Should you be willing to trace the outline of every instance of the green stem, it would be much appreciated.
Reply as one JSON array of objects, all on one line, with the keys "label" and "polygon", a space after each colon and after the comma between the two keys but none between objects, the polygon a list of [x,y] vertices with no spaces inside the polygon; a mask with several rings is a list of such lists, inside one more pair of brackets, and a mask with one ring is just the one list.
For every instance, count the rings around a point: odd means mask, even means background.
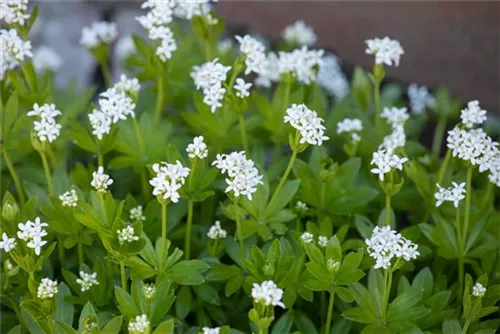
[{"label": "green stem", "polygon": [[293,166],[297,155],[297,151],[295,150],[294,150],[286,170],[281,179],[272,196],[268,206],[271,206],[276,199],[281,189],[286,181],[291,170]]},{"label": "green stem", "polygon": [[141,182],[142,191],[146,202],[149,202],[151,197],[151,192],[149,191],[147,178],[146,174],[146,170],[145,168],[141,168],[140,172]]},{"label": "green stem", "polygon": [[43,151],[39,151],[42,161],[43,166],[45,173],[46,178],[48,186],[49,196],[54,196],[54,191],[53,187],[52,178],[49,165],[45,154]]},{"label": "green stem", "polygon": [[238,198],[234,200],[234,204],[236,220],[237,229],[237,233],[239,241],[242,259],[242,261],[245,257],[244,244],[244,242],[242,234],[242,230],[240,221],[239,206],[239,198]]},{"label": "green stem", "polygon": [[463,334],[467,334],[468,329],[470,325],[470,321],[471,323],[470,319],[467,319],[465,323],[461,333]]},{"label": "green stem", "polygon": [[294,281],[296,281],[299,279],[300,273],[301,273],[305,263],[306,257],[306,253],[304,252],[302,252],[301,256],[297,265],[294,275]]},{"label": "green stem", "polygon": [[211,43],[208,39],[204,39],[204,49],[205,57],[207,61],[210,61],[212,57]]},{"label": "green stem", "polygon": [[440,117],[440,118],[436,126],[433,139],[432,150],[435,154],[439,156],[444,135],[446,128],[447,118],[445,117]]},{"label": "green stem", "polygon": [[105,204],[104,199],[104,195],[103,193],[98,191],[97,194],[99,200],[100,206],[101,204],[101,209],[103,213],[105,219],[107,217]]},{"label": "green stem", "polygon": [[57,240],[58,256],[61,267],[62,268],[65,261],[65,252],[62,239],[61,237],[57,237]]},{"label": "green stem", "polygon": [[[471,187],[473,168],[472,166],[469,166],[467,171],[466,188],[466,202],[465,209],[464,228],[462,232],[462,242],[464,246],[465,246],[467,240],[468,233],[470,221],[470,213],[471,205],[472,191]],[[465,247],[463,251],[465,252]]]},{"label": "green stem", "polygon": [[53,320],[51,315],[49,315],[46,319],[49,329],[49,333],[54,334],[58,333],[56,332],[53,324]]},{"label": "green stem", "polygon": [[190,260],[191,246],[191,233],[192,229],[193,209],[193,204],[194,204],[192,199],[189,199],[188,202],[187,224],[186,228],[185,243],[185,256],[186,260]]},{"label": "green stem", "polygon": [[103,166],[104,168],[104,161],[103,154],[99,153],[98,156],[98,166]]},{"label": "green stem", "polygon": [[241,114],[239,116],[239,125],[240,133],[244,150],[245,150],[247,156],[249,155],[249,151],[248,146],[246,134],[245,123],[244,116],[245,115]]},{"label": "green stem", "polygon": [[108,61],[104,61],[100,63],[101,68],[101,72],[103,76],[106,87],[110,87],[113,85],[112,80],[112,78],[109,66],[107,62]]},{"label": "green stem", "polygon": [[80,239],[77,244],[78,250],[78,260],[80,265],[83,264],[84,260],[83,244]]},{"label": "green stem", "polygon": [[285,112],[286,109],[288,109],[290,96],[291,86],[291,82],[288,80],[287,80],[285,85],[285,89],[283,101],[282,111]]},{"label": "green stem", "polygon": [[378,80],[374,82],[374,96],[375,116],[375,123],[377,134],[380,135],[382,131],[381,126],[381,118],[380,97],[380,80],[379,82]]},{"label": "green stem", "polygon": [[22,327],[25,327],[24,321],[19,309],[19,308],[14,299],[10,297],[9,300],[10,305],[13,310],[15,314],[18,319],[18,320]]},{"label": "green stem", "polygon": [[2,152],[4,157],[4,160],[11,176],[15,185],[18,196],[21,203],[22,204],[24,204],[25,200],[25,198],[22,186],[18,175],[5,148],[2,148]]},{"label": "green stem", "polygon": [[139,150],[142,155],[143,151],[143,143],[140,128],[136,118],[134,117],[131,119],[133,120],[133,124],[134,130],[138,144]]},{"label": "green stem", "polygon": [[163,74],[161,71],[157,79],[157,92],[156,103],[155,112],[153,120],[153,126],[156,127],[159,123],[163,111],[164,103],[164,81]]},{"label": "green stem", "polygon": [[160,246],[160,251],[159,268],[161,272],[163,270],[164,254],[166,245],[167,225],[167,204],[166,202],[162,202],[162,228]]},{"label": "green stem", "polygon": [[330,333],[330,329],[332,317],[334,302],[334,297],[335,295],[333,291],[332,293],[330,293],[328,309],[327,314],[327,318],[325,328],[325,334],[329,334]]},{"label": "green stem", "polygon": [[391,221],[391,196],[388,194],[386,194],[386,208],[385,206],[386,212],[386,225],[390,225]]},{"label": "green stem", "polygon": [[442,184],[443,180],[447,170],[449,164],[452,157],[451,150],[448,149],[446,153],[445,158],[439,170],[437,182],[438,184]]},{"label": "green stem", "polygon": [[458,208],[457,207],[456,212],[455,227],[457,236],[458,254],[458,295],[460,299],[460,297],[462,293],[464,281],[464,257],[463,250],[464,248],[462,239],[461,234],[462,234],[461,230],[460,221],[460,209]]},{"label": "green stem", "polygon": [[123,290],[127,291],[127,279],[125,270],[125,266],[123,261],[120,261],[120,268],[121,278],[122,286]]}]

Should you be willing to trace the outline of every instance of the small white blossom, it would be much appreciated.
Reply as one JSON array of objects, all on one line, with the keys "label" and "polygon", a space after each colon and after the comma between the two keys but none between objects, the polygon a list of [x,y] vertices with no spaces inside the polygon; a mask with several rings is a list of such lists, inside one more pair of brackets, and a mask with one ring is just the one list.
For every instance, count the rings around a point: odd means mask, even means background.
[{"label": "small white blossom", "polygon": [[49,279],[50,278],[43,278],[40,283],[38,287],[37,293],[37,297],[41,299],[50,299],[54,297],[57,293],[58,292],[57,281]]},{"label": "small white blossom", "polygon": [[279,306],[285,309],[285,305],[281,301],[283,294],[283,290],[277,287],[277,285],[273,281],[269,280],[263,282],[260,285],[256,283],[253,284],[252,292],[251,294],[253,299],[255,303],[263,302],[267,306]]},{"label": "small white blossom", "polygon": [[221,40],[218,43],[218,48],[221,53],[226,53],[232,49],[234,45],[232,40],[228,38]]},{"label": "small white blossom", "polygon": [[316,43],[317,38],[312,27],[306,25],[301,19],[293,24],[285,27],[284,31],[282,32],[282,36],[286,42],[292,44],[296,44],[301,45],[310,46]]},{"label": "small white blossom", "polygon": [[222,106],[221,100],[222,102],[226,90],[222,87],[222,83],[226,80],[228,71],[232,68],[229,66],[224,66],[218,62],[217,58],[209,62],[205,63],[200,66],[194,66],[190,75],[193,79],[197,89],[202,89],[204,96],[204,103],[210,106],[213,113],[216,109]]},{"label": "small white blossom", "polygon": [[101,22],[95,22],[89,27],[84,27],[82,30],[82,34],[80,39],[80,43],[84,46],[89,49],[97,47],[102,44],[110,44],[116,39],[117,35],[117,27],[115,23],[111,23],[103,21]]},{"label": "small white blossom", "polygon": [[99,283],[97,279],[97,274],[96,272],[90,273],[85,273],[84,271],[80,271],[79,273],[80,277],[75,282],[81,285],[81,291],[84,292],[88,290],[93,286],[95,285],[99,285]]},{"label": "small white blossom", "polygon": [[420,114],[424,112],[427,107],[431,107],[435,106],[436,101],[432,95],[428,91],[427,87],[423,86],[420,87],[416,84],[410,84],[408,88],[407,94],[409,99],[410,104],[412,113],[416,114]]},{"label": "small white blossom", "polygon": [[329,240],[328,237],[320,235],[318,238],[318,245],[323,248],[327,246],[328,240]]},{"label": "small white blossom", "polygon": [[7,234],[5,232],[3,233],[2,234],[2,239],[0,242],[0,249],[3,250],[8,253],[9,252],[16,247],[16,239],[14,238],[9,238]]},{"label": "small white blossom", "polygon": [[498,161],[498,142],[494,142],[481,128],[466,130],[456,127],[452,130],[448,131],[447,146],[451,151],[453,156],[463,160],[468,161],[473,165],[478,166],[481,173],[487,170],[495,170],[495,162]]},{"label": "small white blossom", "polygon": [[329,270],[330,271],[337,272],[340,267],[341,263],[337,260],[333,259],[328,259],[327,262],[327,267]]},{"label": "small white blossom", "polygon": [[366,40],[365,42],[367,45],[366,54],[371,54],[375,55],[375,60],[376,64],[385,64],[389,66],[396,65],[394,66],[399,66],[400,57],[404,54],[404,51],[400,44],[397,40],[392,40],[387,37],[382,39],[378,38]]},{"label": "small white blossom", "polygon": [[308,209],[308,208],[307,204],[301,201],[297,201],[295,207],[297,210],[302,211],[307,211]]},{"label": "small white blossom", "polygon": [[67,191],[60,195],[59,198],[61,200],[61,204],[66,207],[76,207],[77,205],[78,197],[76,191],[73,189],[69,190],[71,191]]},{"label": "small white blossom", "polygon": [[55,72],[60,68],[62,64],[62,60],[60,56],[52,49],[46,46],[41,46],[34,50],[33,61],[33,65],[36,71],[39,73],[43,72],[47,70]]},{"label": "small white blossom", "polygon": [[119,230],[117,230],[118,240],[120,244],[121,245],[125,243],[131,243],[131,242],[139,240],[139,237],[135,235],[135,231],[133,227],[129,225],[123,229]]},{"label": "small white blossom", "polygon": [[162,1],[152,0],[148,0],[142,4],[141,8],[150,8],[149,12],[145,15],[136,18],[137,20],[145,29],[150,30],[155,27],[168,25],[172,21],[173,9],[175,5],[175,1],[169,0]]},{"label": "small white blossom", "polygon": [[24,62],[24,59],[33,57],[31,49],[31,45],[30,41],[25,41],[18,35],[17,30],[13,29],[7,30],[2,29],[0,32],[0,50],[3,50],[0,54],[0,79],[4,78],[6,72],[15,68],[21,63]]},{"label": "small white blossom", "polygon": [[405,238],[395,230],[391,230],[391,226],[379,227],[378,226],[374,228],[371,238],[365,240],[369,255],[376,260],[374,268],[376,269],[380,268],[389,269],[391,265],[391,260],[394,258],[402,258],[406,261],[417,258],[420,255],[418,251],[418,246]]},{"label": "small white blossom", "polygon": [[363,126],[361,120],[359,119],[354,119],[346,118],[341,121],[337,123],[337,134],[346,133],[347,133],[352,137],[350,137],[353,142],[359,142],[360,138],[358,132],[361,132],[363,130]]},{"label": "small white blossom", "polygon": [[145,221],[146,219],[146,218],[143,214],[143,207],[140,205],[138,205],[130,210],[130,217],[131,221]]},{"label": "small white blossom", "polygon": [[236,91],[236,96],[242,98],[250,96],[249,88],[250,89],[252,85],[251,83],[245,83],[245,81],[241,78],[237,78],[236,81],[236,85],[235,83],[234,88]]},{"label": "small white blossom", "polygon": [[118,59],[122,60],[135,53],[136,49],[132,36],[130,34],[120,38],[117,42],[115,48],[115,52]]},{"label": "small white blossom", "polygon": [[172,58],[172,52],[176,50],[177,50],[177,45],[172,31],[167,27],[166,33],[162,37],[160,45],[158,46],[156,50],[156,54],[160,59],[161,61],[166,62],[167,60]]},{"label": "small white blossom", "polygon": [[349,92],[349,83],[347,79],[340,66],[338,58],[329,54],[322,57],[317,75],[317,81],[319,85],[325,89],[327,93],[333,96],[338,100],[343,99]]},{"label": "small white blossom", "polygon": [[246,155],[244,151],[234,152],[228,154],[218,154],[215,161],[211,164],[220,169],[222,174],[227,174],[226,182],[227,184],[226,193],[232,193],[235,197],[246,196],[250,200],[252,200],[252,195],[257,189],[257,185],[263,184],[262,180],[263,176],[258,174],[258,170],[252,160],[246,158]]},{"label": "small white blossom", "polygon": [[149,283],[151,284],[145,284],[142,289],[142,293],[146,300],[151,300],[156,292],[156,285],[153,283]]},{"label": "small white blossom", "polygon": [[382,110],[381,117],[385,119],[386,119],[389,124],[393,128],[403,125],[409,118],[406,107],[399,108],[395,107],[384,107],[383,112]]},{"label": "small white blossom", "polygon": [[204,141],[204,137],[202,136],[198,136],[193,139],[193,143],[191,143],[187,146],[186,151],[188,154],[189,158],[194,159],[196,158],[201,159],[205,159],[208,155],[208,151],[207,146]]},{"label": "small white blossom", "polygon": [[293,50],[292,52],[279,52],[279,57],[278,66],[280,74],[290,73],[302,84],[308,85],[317,80],[317,69],[322,65],[322,58],[324,54],[324,50],[309,50],[305,45],[302,48]]},{"label": "small white blossom", "polygon": [[30,16],[27,11],[28,11],[28,0],[5,0],[0,3],[0,20],[4,20],[6,24],[11,25],[16,23],[22,25],[28,20]]},{"label": "small white blossom", "polygon": [[371,164],[376,166],[376,168],[370,169],[372,173],[379,175],[380,180],[383,181],[384,179],[384,175],[389,172],[393,169],[397,169],[402,170],[402,166],[408,159],[405,157],[401,158],[397,155],[391,152],[386,152],[388,151],[382,149],[373,153]]},{"label": "small white blossom", "polygon": [[40,255],[41,251],[41,247],[45,245],[48,242],[42,238],[47,235],[47,231],[43,228],[49,225],[41,221],[39,217],[36,217],[34,222],[28,220],[25,224],[19,223],[18,226],[19,230],[17,233],[18,238],[27,242],[27,247],[34,249],[36,255]]},{"label": "small white blossom", "polygon": [[174,10],[174,15],[179,18],[190,20],[196,16],[206,16],[210,25],[217,24],[218,20],[210,16],[210,9],[211,9],[209,0],[192,0],[188,1],[184,0],[177,0]]},{"label": "small white blossom", "polygon": [[100,141],[105,134],[109,134],[111,129],[112,119],[108,117],[105,113],[98,110],[94,108],[93,112],[88,115],[89,119],[92,128],[92,132]]},{"label": "small white blossom", "polygon": [[189,175],[190,169],[182,165],[180,161],[176,161],[176,164],[170,164],[165,162],[157,163],[152,166],[154,173],[156,173],[155,177],[148,182],[154,187],[153,191],[153,195],[165,200],[170,199],[173,203],[177,203],[180,198],[179,190],[185,182],[186,177]]},{"label": "small white blossom", "polygon": [[472,294],[473,296],[478,297],[480,298],[484,296],[486,292],[486,288],[480,283],[476,283],[473,287]]},{"label": "small white blossom", "polygon": [[94,187],[97,192],[106,192],[111,184],[113,184],[113,179],[111,179],[109,175],[105,174],[104,173],[104,168],[101,166],[99,166],[97,171],[92,173],[93,178],[91,182],[91,186]]},{"label": "small white blossom", "polygon": [[27,113],[28,116],[33,116],[38,119],[33,122],[36,135],[41,142],[47,141],[52,142],[58,137],[60,133],[61,125],[56,123],[55,116],[60,115],[61,113],[54,104],[44,104],[40,106],[36,103],[35,103],[32,110]]},{"label": "small white blossom", "polygon": [[214,328],[204,327],[202,329],[202,334],[219,334],[220,332],[220,328],[218,327]]},{"label": "small white blossom", "polygon": [[135,117],[135,111],[134,113],[135,105],[131,98],[127,96],[124,92],[120,90],[122,84],[118,84],[118,87],[116,86],[110,88],[104,92],[100,94],[99,99],[99,110],[105,114],[109,118],[113,124],[117,123],[120,120],[126,120],[128,116]]},{"label": "small white blossom", "polygon": [[257,74],[261,73],[265,71],[265,62],[266,58],[265,51],[265,46],[261,42],[254,38],[249,35],[242,36],[235,36],[236,40],[240,43],[240,50],[245,56],[245,64],[246,68],[244,73],[247,74],[253,72]]},{"label": "small white blossom", "polygon": [[462,124],[464,124],[467,128],[471,128],[475,125],[479,125],[487,120],[486,111],[479,106],[479,101],[476,100],[468,102],[467,107],[461,111],[461,118]]},{"label": "small white blossom", "polygon": [[459,184],[452,182],[453,186],[448,188],[444,188],[437,184],[438,190],[434,195],[436,202],[436,207],[439,207],[444,201],[448,201],[453,202],[455,208],[458,208],[459,202],[465,198],[465,194],[466,192],[465,187],[466,183],[464,182]]},{"label": "small white blossom", "polygon": [[209,238],[214,240],[221,239],[225,238],[227,236],[227,232],[221,227],[220,221],[216,221],[214,225],[211,226],[207,234],[207,235]]},{"label": "small white blossom", "polygon": [[313,242],[314,238],[313,234],[308,232],[303,232],[301,236],[300,237],[301,241],[305,244],[307,244]]},{"label": "small white blossom", "polygon": [[280,76],[279,59],[275,52],[269,52],[267,55],[263,65],[263,70],[257,77],[254,82],[256,86],[260,86],[268,88],[271,87],[271,82],[277,82],[280,80]]},{"label": "small white blossom", "polygon": [[284,117],[284,122],[289,123],[300,132],[301,137],[299,142],[302,144],[307,142],[308,144],[321,146],[324,141],[330,139],[324,135],[325,127],[322,125],[323,119],[319,117],[316,112],[309,109],[303,104],[298,105],[294,104],[286,110],[286,114]]},{"label": "small white blossom", "polygon": [[144,314],[136,316],[135,321],[130,321],[129,324],[128,329],[130,333],[136,334],[141,333],[145,333],[149,330],[150,324],[150,322],[145,314]]},{"label": "small white blossom", "polygon": [[114,88],[119,92],[124,93],[128,95],[137,96],[141,87],[137,78],[127,78],[126,74],[121,74],[120,79],[120,81],[114,85]]}]

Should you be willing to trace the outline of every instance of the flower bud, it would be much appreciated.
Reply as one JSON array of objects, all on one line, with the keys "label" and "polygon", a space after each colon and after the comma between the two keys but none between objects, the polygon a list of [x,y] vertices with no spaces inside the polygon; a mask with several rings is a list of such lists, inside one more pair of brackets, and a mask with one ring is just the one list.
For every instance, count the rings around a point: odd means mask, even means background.
[{"label": "flower bud", "polygon": [[156,295],[156,287],[154,283],[150,283],[152,284],[145,284],[142,289],[142,293],[144,298],[149,301],[153,299]]},{"label": "flower bud", "polygon": [[340,262],[336,260],[332,259],[330,259],[327,261],[327,265],[329,272],[333,273],[337,273],[340,267]]},{"label": "flower bud", "polygon": [[16,202],[14,202],[6,201],[3,206],[1,214],[2,218],[6,220],[7,221],[11,221],[15,220],[19,212],[19,208]]},{"label": "flower bud", "polygon": [[274,266],[270,263],[269,262],[264,265],[264,275],[268,277],[272,277],[274,275],[275,271]]}]

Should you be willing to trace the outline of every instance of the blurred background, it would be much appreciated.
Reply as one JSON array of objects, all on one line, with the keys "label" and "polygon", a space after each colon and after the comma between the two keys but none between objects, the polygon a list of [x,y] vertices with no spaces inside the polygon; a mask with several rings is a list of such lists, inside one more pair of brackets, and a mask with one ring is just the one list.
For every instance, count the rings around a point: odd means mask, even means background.
[{"label": "blurred background", "polygon": [[[433,90],[443,86],[448,88],[455,97],[463,101],[478,99],[483,107],[491,112],[500,113],[500,1],[288,1],[228,1],[220,0],[215,6],[217,12],[226,19],[230,30],[239,31],[243,30],[260,34],[263,38],[278,39],[284,27],[300,19],[313,27],[318,37],[317,46],[333,51],[342,59],[348,73],[352,68],[352,64],[358,64],[369,70],[372,65],[374,57],[364,54],[364,39],[387,36],[399,40],[405,51],[400,66],[387,69],[389,79],[406,83],[416,82]],[[132,32],[145,36],[145,32],[134,18],[142,14],[139,1],[40,1],[40,19],[36,24],[32,39],[34,46],[46,45],[57,51],[65,60],[57,78],[58,83],[63,85],[73,78],[81,85],[95,81],[97,67],[90,55],[79,43],[81,29],[95,21],[106,20],[117,22],[120,36],[126,36]]]}]

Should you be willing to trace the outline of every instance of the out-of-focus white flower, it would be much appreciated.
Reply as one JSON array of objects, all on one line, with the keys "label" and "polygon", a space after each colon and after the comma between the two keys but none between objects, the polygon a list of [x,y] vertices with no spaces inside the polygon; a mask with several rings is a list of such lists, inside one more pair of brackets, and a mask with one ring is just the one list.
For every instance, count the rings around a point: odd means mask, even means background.
[{"label": "out-of-focus white flower", "polygon": [[462,124],[464,124],[467,128],[471,129],[475,125],[479,125],[483,123],[483,122],[487,120],[486,111],[479,106],[479,101],[476,100],[468,102],[467,107],[461,111],[461,118]]},{"label": "out-of-focus white flower", "polygon": [[117,27],[115,23],[111,23],[103,21],[99,22],[95,22],[89,27],[83,27],[82,34],[80,39],[80,43],[84,46],[89,49],[94,48],[102,44],[110,44],[116,39],[117,35]]},{"label": "out-of-focus white flower", "polygon": [[316,43],[317,37],[312,27],[307,25],[300,19],[293,24],[285,27],[284,31],[282,32],[282,36],[286,42],[292,44],[296,44],[301,45],[310,46]]},{"label": "out-of-focus white flower", "polygon": [[88,115],[89,119],[92,129],[92,133],[100,140],[102,140],[103,136],[110,133],[112,121],[105,113],[98,110],[94,108],[93,112]]},{"label": "out-of-focus white flower", "polygon": [[371,238],[365,240],[369,255],[376,260],[374,268],[376,269],[381,268],[388,269],[391,265],[391,260],[394,258],[402,258],[406,261],[410,261],[411,259],[415,259],[420,255],[418,251],[418,245],[405,238],[395,230],[391,230],[391,226],[379,227],[378,226],[374,228]]},{"label": "out-of-focus white flower", "polygon": [[46,70],[55,72],[60,68],[62,64],[62,60],[60,56],[52,49],[46,46],[41,46],[34,50],[33,61],[33,65],[36,71],[40,73]]},{"label": "out-of-focus white flower", "polygon": [[317,77],[317,69],[321,66],[324,50],[309,50],[305,45],[302,48],[293,50],[292,52],[279,52],[279,57],[278,66],[280,74],[289,73],[296,77],[299,82],[308,85],[315,81]]},{"label": "out-of-focus white flower", "polygon": [[435,100],[433,96],[428,91],[427,87],[423,86],[419,87],[418,85],[413,83],[409,85],[407,92],[411,108],[411,111],[415,114],[420,114],[424,112],[427,107],[431,107],[435,106]]},{"label": "out-of-focus white flower", "polygon": [[481,173],[488,170],[492,171],[499,168],[494,163],[498,161],[499,149],[498,150],[499,143],[492,140],[481,128],[468,130],[468,131],[456,127],[448,132],[447,142],[447,146],[451,151],[453,156],[469,162],[474,165],[479,166],[479,170]]},{"label": "out-of-focus white flower", "polygon": [[33,116],[38,118],[34,122],[34,130],[39,140],[43,142],[47,141],[52,142],[58,137],[60,133],[61,125],[56,123],[55,117],[62,113],[58,110],[57,111],[55,104],[45,104],[41,106],[35,103],[32,110],[27,113],[28,116]]},{"label": "out-of-focus white flower", "polygon": [[202,136],[198,136],[193,139],[193,143],[191,143],[187,146],[186,151],[188,154],[189,158],[194,159],[196,158],[201,159],[205,159],[208,155],[208,151],[207,146],[204,141],[204,137]]},{"label": "out-of-focus white flower", "polygon": [[84,292],[88,290],[93,286],[95,285],[99,285],[99,281],[97,279],[97,274],[96,272],[90,273],[85,273],[84,271],[80,271],[79,273],[80,277],[75,282],[81,285],[81,291]]},{"label": "out-of-focus white flower", "polygon": [[27,11],[28,11],[28,0],[5,0],[0,3],[0,20],[4,20],[6,24],[11,25],[16,23],[22,25],[28,20],[30,16]]},{"label": "out-of-focus white flower", "polygon": [[145,221],[146,219],[146,218],[143,214],[143,207],[140,205],[138,205],[130,210],[130,217],[131,221]]},{"label": "out-of-focus white flower", "polygon": [[3,79],[7,71],[16,68],[20,63],[24,62],[24,59],[33,57],[31,49],[31,45],[30,41],[25,41],[20,37],[15,29],[6,30],[2,29],[0,32],[0,79]]},{"label": "out-of-focus white flower", "polygon": [[334,56],[329,54],[322,57],[317,75],[317,80],[318,84],[326,90],[328,94],[332,95],[338,100],[343,99],[349,92],[349,83],[339,64],[338,58]]},{"label": "out-of-focus white flower", "polygon": [[126,74],[121,74],[120,79],[120,81],[115,84],[114,87],[118,92],[124,93],[128,95],[135,96],[139,93],[141,86],[138,79],[136,78],[127,78]]},{"label": "out-of-focus white flower", "polygon": [[263,65],[263,71],[259,74],[255,80],[255,85],[269,88],[272,82],[277,82],[280,80],[280,76],[279,59],[275,52],[269,52],[267,55]]},{"label": "out-of-focus white flower", "polygon": [[220,328],[218,327],[214,328],[204,327],[202,329],[202,334],[219,334],[220,332]]},{"label": "out-of-focus white flower", "polygon": [[277,285],[273,281],[270,280],[262,282],[260,285],[256,283],[253,284],[252,292],[251,294],[253,299],[255,303],[259,303],[263,302],[267,306],[279,306],[285,309],[285,305],[281,301],[283,294],[283,290],[277,287]]},{"label": "out-of-focus white flower", "polygon": [[436,202],[436,207],[438,207],[445,201],[450,201],[454,203],[455,208],[458,208],[459,202],[465,198],[465,194],[466,192],[465,187],[466,183],[464,182],[459,184],[452,182],[453,186],[448,188],[444,188],[437,184],[438,190],[434,195]]},{"label": "out-of-focus white flower", "polygon": [[45,245],[48,241],[41,239],[47,235],[47,231],[43,228],[49,225],[41,221],[40,218],[36,217],[34,222],[28,220],[25,224],[19,223],[18,226],[19,231],[17,233],[18,238],[27,242],[27,247],[34,249],[36,255],[40,255],[41,251],[41,247]]},{"label": "out-of-focus white flower", "polygon": [[153,191],[153,195],[165,200],[170,200],[174,203],[178,202],[180,198],[179,190],[185,182],[186,177],[189,175],[190,169],[182,165],[180,161],[176,161],[176,164],[170,164],[165,162],[157,163],[152,166],[153,171],[156,173],[155,177],[148,182],[154,187]]},{"label": "out-of-focus white flower", "polygon": [[149,330],[150,326],[150,322],[145,314],[144,314],[136,316],[135,321],[130,321],[129,324],[128,329],[131,334],[139,334],[145,333]]},{"label": "out-of-focus white flower", "polygon": [[16,247],[16,239],[14,238],[9,238],[9,237],[5,232],[3,233],[2,234],[2,239],[0,242],[0,249],[3,250],[8,253],[9,252]]},{"label": "out-of-focus white flower", "polygon": [[[112,123],[114,124],[121,120],[126,120],[128,116],[135,117],[135,105],[130,97],[128,97],[125,93],[121,91],[115,86],[110,88],[104,92],[100,94],[99,102],[99,110],[105,114],[106,116],[110,118]],[[119,88],[121,84],[119,82],[118,86]]]},{"label": "out-of-focus white flower", "polygon": [[230,51],[233,48],[234,44],[232,40],[228,38],[226,38],[224,39],[219,41],[218,44],[218,48],[221,53],[226,53]]},{"label": "out-of-focus white flower", "polygon": [[164,62],[165,62],[172,57],[172,52],[176,50],[177,50],[177,45],[172,31],[168,27],[166,28],[168,32],[162,37],[160,45],[157,47],[156,51],[156,55]]},{"label": "out-of-focus white flower", "polygon": [[249,88],[250,89],[252,85],[251,83],[245,83],[245,81],[241,78],[237,78],[236,81],[236,85],[235,83],[234,88],[236,91],[236,96],[242,98],[250,96]]},{"label": "out-of-focus white flower", "polygon": [[240,49],[241,53],[245,54],[245,66],[246,64],[245,74],[248,74],[252,72],[259,74],[265,71],[265,63],[266,59],[265,50],[265,46],[261,42],[254,38],[249,35],[242,36],[235,36],[236,40],[240,43]]},{"label": "out-of-focus white flower", "polygon": [[320,235],[318,238],[318,244],[319,246],[324,248],[325,247],[326,247],[329,240],[328,237]]},{"label": "out-of-focus white flower", "polygon": [[301,241],[306,244],[309,243],[313,242],[314,238],[314,235],[311,233],[307,232],[303,232],[301,236],[300,237]]},{"label": "out-of-focus white flower", "polygon": [[295,207],[295,209],[300,211],[304,212],[308,210],[308,208],[307,204],[301,201],[297,201]]},{"label": "out-of-focus white flower", "polygon": [[131,242],[139,240],[139,237],[135,235],[135,231],[133,227],[129,225],[124,228],[125,229],[117,230],[118,240],[121,245],[125,243],[131,243]]},{"label": "out-of-focus white flower", "polygon": [[120,59],[122,60],[135,53],[136,49],[132,36],[130,34],[120,38],[117,42],[115,48],[116,56]]},{"label": "out-of-focus white flower", "polygon": [[210,10],[211,8],[209,0],[177,0],[174,9],[174,15],[179,18],[190,20],[196,16],[204,16],[208,19],[208,23],[211,25],[215,24],[219,21],[210,15]]},{"label": "out-of-focus white flower", "polygon": [[409,118],[406,107],[399,108],[395,107],[384,107],[383,112],[382,110],[381,117],[385,119],[386,119],[389,124],[393,128],[403,125]]},{"label": "out-of-focus white flower", "polygon": [[205,63],[200,66],[194,66],[190,75],[193,79],[197,89],[202,89],[204,96],[204,103],[210,106],[213,113],[218,108],[222,106],[221,100],[222,102],[226,90],[222,87],[222,83],[226,80],[228,71],[232,68],[229,66],[224,66],[218,62],[217,58],[209,62]]},{"label": "out-of-focus white flower", "polygon": [[373,153],[371,164],[376,166],[376,168],[370,169],[372,173],[379,175],[380,180],[383,181],[384,179],[384,175],[389,172],[393,169],[397,169],[402,170],[402,164],[408,160],[406,157],[401,158],[397,155],[391,152],[387,152],[386,150],[382,149]]},{"label": "out-of-focus white flower", "polygon": [[66,207],[75,207],[77,206],[78,196],[75,190],[73,189],[70,190],[65,192],[61,195],[59,197],[60,201],[61,199],[61,204]]},{"label": "out-of-focus white flower", "polygon": [[484,296],[486,292],[486,288],[480,283],[478,282],[473,286],[472,295],[476,297],[480,298]]},{"label": "out-of-focus white flower", "polygon": [[286,110],[286,114],[284,117],[284,122],[289,123],[300,132],[301,137],[299,143],[302,144],[307,142],[308,144],[321,146],[324,141],[330,139],[324,135],[325,127],[322,125],[323,119],[319,117],[316,112],[309,109],[303,104],[298,105],[294,104]]},{"label": "out-of-focus white flower", "polygon": [[389,66],[396,65],[394,66],[399,66],[400,58],[404,53],[404,51],[400,44],[398,40],[392,40],[387,37],[382,39],[378,38],[366,40],[367,48],[365,51],[368,55],[369,54],[375,55],[375,60],[376,64],[385,64]]},{"label": "out-of-focus white flower", "polygon": [[109,175],[105,174],[104,173],[104,168],[101,166],[99,166],[97,171],[93,172],[92,175],[93,178],[91,182],[91,186],[94,187],[97,192],[101,192],[103,193],[107,191],[109,186],[114,183],[113,182],[113,178],[112,180]]},{"label": "out-of-focus white flower", "polygon": [[221,227],[220,221],[216,221],[214,225],[211,226],[207,234],[207,235],[209,238],[214,240],[221,239],[225,238],[227,236],[227,232]]},{"label": "out-of-focus white flower", "polygon": [[252,195],[257,189],[257,185],[263,184],[262,180],[263,176],[259,174],[257,169],[253,161],[246,158],[246,155],[244,151],[234,152],[228,154],[218,154],[216,160],[211,164],[216,166],[221,172],[223,174],[227,173],[226,183],[227,183],[226,193],[232,193],[235,197],[246,196],[250,200],[252,200]]},{"label": "out-of-focus white flower", "polygon": [[57,281],[49,279],[50,278],[43,278],[40,283],[38,287],[37,293],[37,297],[41,299],[50,299],[54,297],[57,294],[58,290],[57,285]]},{"label": "out-of-focus white flower", "polygon": [[347,133],[352,137],[350,137],[353,142],[358,142],[360,139],[358,132],[360,132],[363,130],[363,126],[361,120],[359,119],[355,119],[345,118],[337,124],[337,134],[346,133]]}]

